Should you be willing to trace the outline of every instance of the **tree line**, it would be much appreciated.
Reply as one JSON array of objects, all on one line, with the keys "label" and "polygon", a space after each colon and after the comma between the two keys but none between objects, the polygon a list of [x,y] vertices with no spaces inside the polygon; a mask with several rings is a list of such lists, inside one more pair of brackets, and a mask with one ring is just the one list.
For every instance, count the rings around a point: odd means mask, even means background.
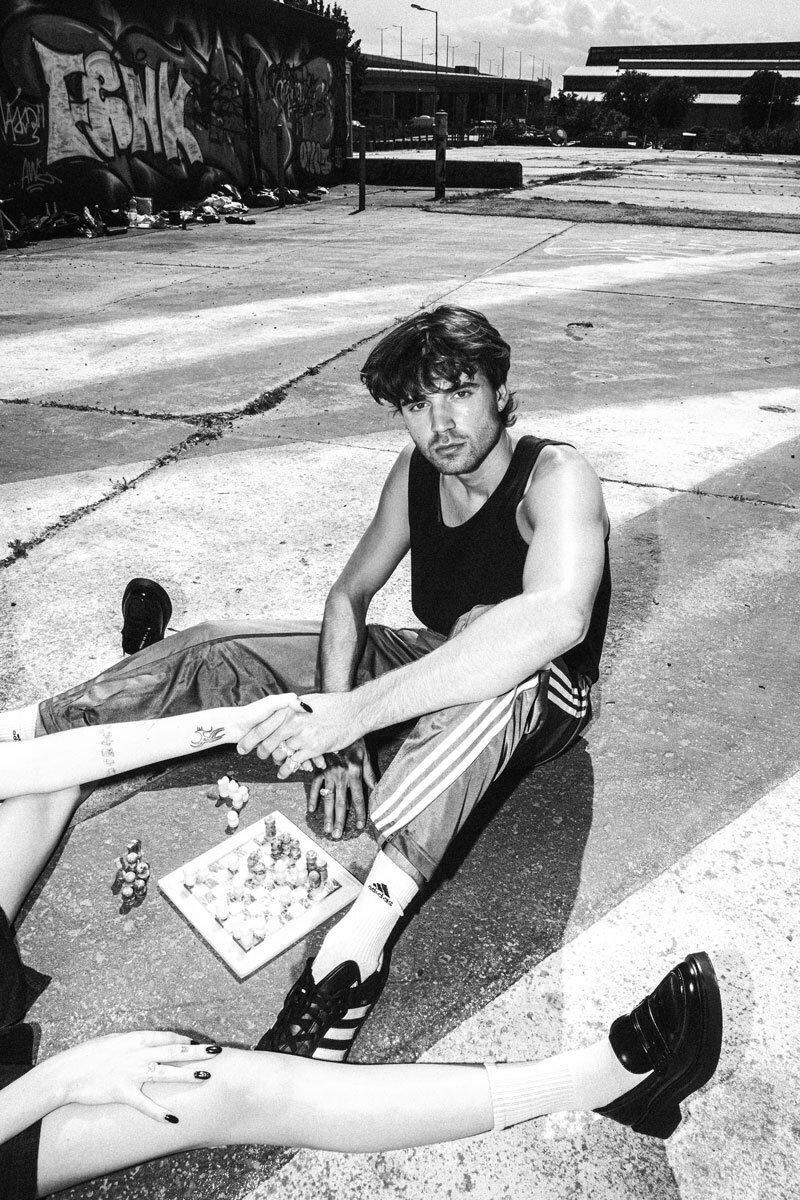
[{"label": "tree line", "polygon": [[[593,134],[620,136],[625,132],[655,139],[661,130],[684,128],[690,120],[698,92],[692,83],[679,77],[653,78],[645,72],[627,70],[611,81],[601,101],[583,99],[572,93],[561,91],[548,104],[550,122],[563,127],[570,135],[580,137]],[[777,70],[761,69],[743,82],[739,100],[743,128],[752,131],[769,131],[792,122],[798,115],[796,104],[800,91],[800,83],[784,77]]]}]

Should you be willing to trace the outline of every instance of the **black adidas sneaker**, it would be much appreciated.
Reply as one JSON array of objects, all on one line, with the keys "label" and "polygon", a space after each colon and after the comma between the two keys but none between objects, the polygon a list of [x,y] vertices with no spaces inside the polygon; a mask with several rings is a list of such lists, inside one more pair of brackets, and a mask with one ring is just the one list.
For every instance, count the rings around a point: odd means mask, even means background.
[{"label": "black adidas sneaker", "polygon": [[303,973],[291,989],[273,1026],[258,1042],[255,1049],[337,1062],[346,1061],[355,1038],[381,993],[388,977],[388,956],[384,954],[381,966],[362,983],[358,966],[351,959],[342,963],[317,984],[312,975],[313,959],[309,958]]}]

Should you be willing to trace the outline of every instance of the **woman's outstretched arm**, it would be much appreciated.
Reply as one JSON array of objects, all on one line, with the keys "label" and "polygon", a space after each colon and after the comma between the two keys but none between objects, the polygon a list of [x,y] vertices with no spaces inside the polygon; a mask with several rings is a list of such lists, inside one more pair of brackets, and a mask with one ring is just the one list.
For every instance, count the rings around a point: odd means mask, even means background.
[{"label": "woman's outstretched arm", "polygon": [[167,718],[93,726],[61,732],[31,740],[0,743],[0,801],[15,796],[51,792],[71,786],[105,778],[149,764],[194,753],[218,745],[235,743],[256,723],[265,722],[276,730],[289,711],[302,711],[302,706],[293,692],[269,697],[238,708],[220,708]]}]

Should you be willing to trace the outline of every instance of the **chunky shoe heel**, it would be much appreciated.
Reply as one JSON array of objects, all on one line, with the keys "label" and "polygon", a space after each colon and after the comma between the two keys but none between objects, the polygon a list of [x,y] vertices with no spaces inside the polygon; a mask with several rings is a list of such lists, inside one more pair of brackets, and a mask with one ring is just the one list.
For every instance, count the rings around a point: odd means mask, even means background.
[{"label": "chunky shoe heel", "polygon": [[668,1139],[683,1119],[679,1105],[673,1108],[664,1108],[650,1113],[641,1121],[633,1124],[632,1127],[635,1132],[662,1139]]},{"label": "chunky shoe heel", "polygon": [[647,1078],[611,1104],[596,1110],[600,1114],[630,1127],[636,1132],[663,1139],[669,1138],[681,1121],[680,1103],[704,1085],[713,1075],[720,1057],[723,1020],[719,989],[713,966],[707,954],[700,952],[690,955],[667,975],[653,992],[628,1014],[617,1019],[611,1026],[609,1041],[620,1063],[635,1075],[650,1072]]}]

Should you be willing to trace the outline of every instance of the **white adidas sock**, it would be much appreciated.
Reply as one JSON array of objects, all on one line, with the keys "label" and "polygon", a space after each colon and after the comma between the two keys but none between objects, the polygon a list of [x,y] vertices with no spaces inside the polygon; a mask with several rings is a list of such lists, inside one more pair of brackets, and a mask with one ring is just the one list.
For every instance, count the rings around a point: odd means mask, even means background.
[{"label": "white adidas sock", "polygon": [[343,962],[351,959],[357,963],[363,981],[377,969],[388,938],[403,915],[405,908],[419,890],[418,885],[402,868],[381,851],[377,855],[359,896],[345,916],[328,933],[312,965],[313,978],[318,982]]},{"label": "white adidas sock", "polygon": [[29,740],[34,738],[39,708],[38,702],[24,707],[0,714],[0,742]]},{"label": "white adidas sock", "polygon": [[572,1110],[589,1111],[606,1106],[635,1087],[651,1073],[635,1074],[628,1071],[618,1060],[608,1040],[604,1038],[591,1046],[561,1054],[541,1062],[487,1063],[494,1116],[494,1129],[499,1130],[526,1120],[552,1113]]}]

